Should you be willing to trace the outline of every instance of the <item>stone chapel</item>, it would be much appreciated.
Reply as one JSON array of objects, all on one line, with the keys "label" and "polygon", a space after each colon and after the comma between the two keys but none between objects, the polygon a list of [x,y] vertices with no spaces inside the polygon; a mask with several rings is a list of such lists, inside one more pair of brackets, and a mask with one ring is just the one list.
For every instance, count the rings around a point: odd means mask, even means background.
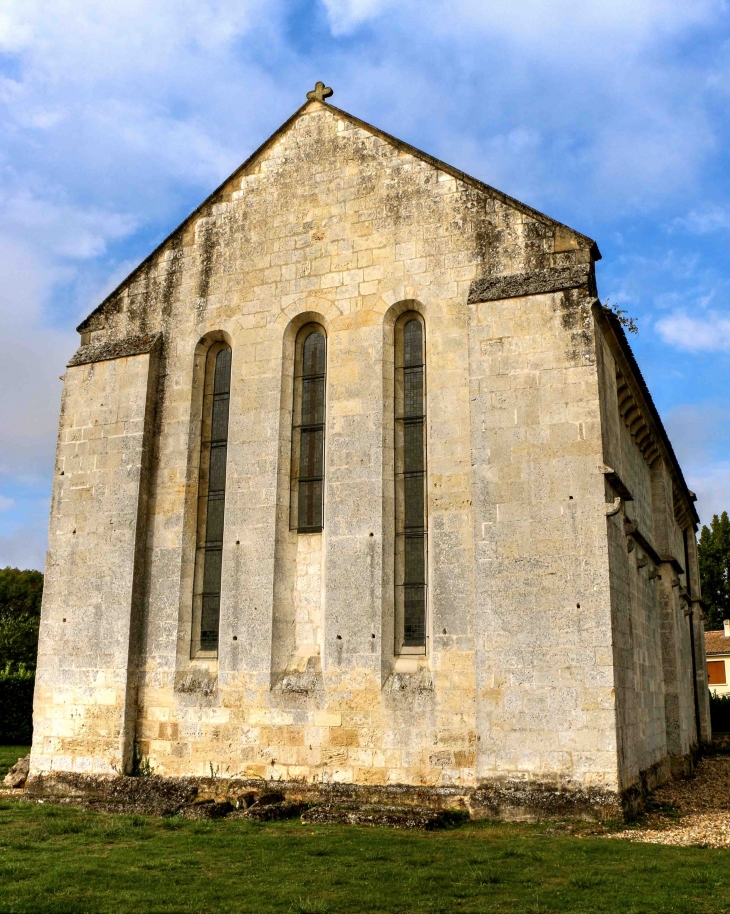
[{"label": "stone chapel", "polygon": [[54,481],[35,697],[31,776],[120,774],[142,757],[158,775],[242,778],[455,792],[529,799],[545,791],[611,806],[688,768],[695,750],[710,739],[694,501],[618,318],[596,298],[596,242],[328,103],[331,91],[320,82],[301,107],[79,325],[80,343],[65,372]]}]

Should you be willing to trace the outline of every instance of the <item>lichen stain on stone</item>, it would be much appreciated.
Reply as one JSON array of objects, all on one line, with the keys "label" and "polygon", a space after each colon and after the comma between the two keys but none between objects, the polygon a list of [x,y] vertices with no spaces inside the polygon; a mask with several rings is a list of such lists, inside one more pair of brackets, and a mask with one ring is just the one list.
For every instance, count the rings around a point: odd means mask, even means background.
[{"label": "lichen stain on stone", "polygon": [[595,364],[596,357],[593,332],[592,327],[591,302],[584,289],[569,289],[557,295],[562,327],[570,335],[571,347],[565,353],[570,362],[591,365]]},{"label": "lichen stain on stone", "polygon": [[169,257],[165,260],[166,265],[163,286],[160,300],[161,304],[160,316],[163,328],[169,333],[171,329],[170,324],[172,317],[174,298],[180,288],[183,275],[183,252],[182,233],[178,231],[171,238],[169,246]]},{"label": "lichen stain on stone", "polygon": [[209,216],[206,218],[202,216],[197,229],[200,265],[197,294],[199,299],[205,300],[208,294],[214,263],[214,255],[218,241],[214,218]]}]

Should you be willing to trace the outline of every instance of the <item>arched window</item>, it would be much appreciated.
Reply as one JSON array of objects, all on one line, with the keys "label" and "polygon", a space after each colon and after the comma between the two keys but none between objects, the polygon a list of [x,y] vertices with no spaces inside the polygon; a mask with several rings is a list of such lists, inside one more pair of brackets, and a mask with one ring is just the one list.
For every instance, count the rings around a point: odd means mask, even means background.
[{"label": "arched window", "polygon": [[410,313],[401,317],[396,325],[395,344],[395,481],[396,490],[395,653],[426,653],[427,571],[426,431],[425,342],[424,324],[420,314]]},{"label": "arched window", "polygon": [[295,353],[293,421],[292,428],[291,497],[290,526],[301,533],[320,532],[323,527],[323,494],[324,472],[325,415],[326,363],[326,341],[323,329],[317,324],[307,324],[298,334]]},{"label": "arched window", "polygon": [[223,343],[215,343],[207,354],[204,388],[198,504],[197,540],[193,602],[193,655],[207,654],[218,650],[225,499],[231,366],[231,349]]}]

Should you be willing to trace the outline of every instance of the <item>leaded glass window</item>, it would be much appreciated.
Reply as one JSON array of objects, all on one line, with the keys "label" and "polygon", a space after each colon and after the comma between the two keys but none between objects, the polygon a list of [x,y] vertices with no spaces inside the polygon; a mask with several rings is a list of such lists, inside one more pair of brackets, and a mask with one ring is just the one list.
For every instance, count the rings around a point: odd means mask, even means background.
[{"label": "leaded glass window", "polygon": [[424,326],[420,315],[410,314],[401,318],[396,328],[395,393],[395,480],[396,486],[395,653],[425,654],[426,644],[427,594],[427,544],[425,347]]},{"label": "leaded glass window", "polygon": [[198,498],[198,521],[193,613],[194,622],[193,654],[218,652],[225,500],[231,366],[231,349],[223,344],[214,344],[207,356],[202,423],[201,452]]},{"label": "leaded glass window", "polygon": [[323,527],[323,500],[325,432],[326,354],[326,341],[323,329],[319,325],[311,324],[302,328],[297,339],[295,355],[293,422],[292,435],[291,496],[290,525],[300,533],[320,532]]}]

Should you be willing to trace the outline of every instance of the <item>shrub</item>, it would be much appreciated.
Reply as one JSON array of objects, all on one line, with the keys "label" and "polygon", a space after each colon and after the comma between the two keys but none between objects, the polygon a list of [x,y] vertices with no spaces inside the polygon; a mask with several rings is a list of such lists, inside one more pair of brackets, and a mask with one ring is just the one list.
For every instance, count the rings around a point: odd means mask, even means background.
[{"label": "shrub", "polygon": [[31,570],[21,570],[8,567],[0,570],[0,671],[9,661],[13,664],[24,664],[29,669],[35,669],[38,641],[38,634],[43,586],[43,576],[40,572]]},{"label": "shrub", "polygon": [[32,713],[35,672],[26,668],[24,664],[18,664],[14,669],[11,663],[7,662],[4,669],[0,669],[0,745],[29,745],[32,740]]},{"label": "shrub", "polygon": [[710,701],[711,723],[713,732],[730,732],[730,694],[720,695],[715,695],[710,691]]}]

